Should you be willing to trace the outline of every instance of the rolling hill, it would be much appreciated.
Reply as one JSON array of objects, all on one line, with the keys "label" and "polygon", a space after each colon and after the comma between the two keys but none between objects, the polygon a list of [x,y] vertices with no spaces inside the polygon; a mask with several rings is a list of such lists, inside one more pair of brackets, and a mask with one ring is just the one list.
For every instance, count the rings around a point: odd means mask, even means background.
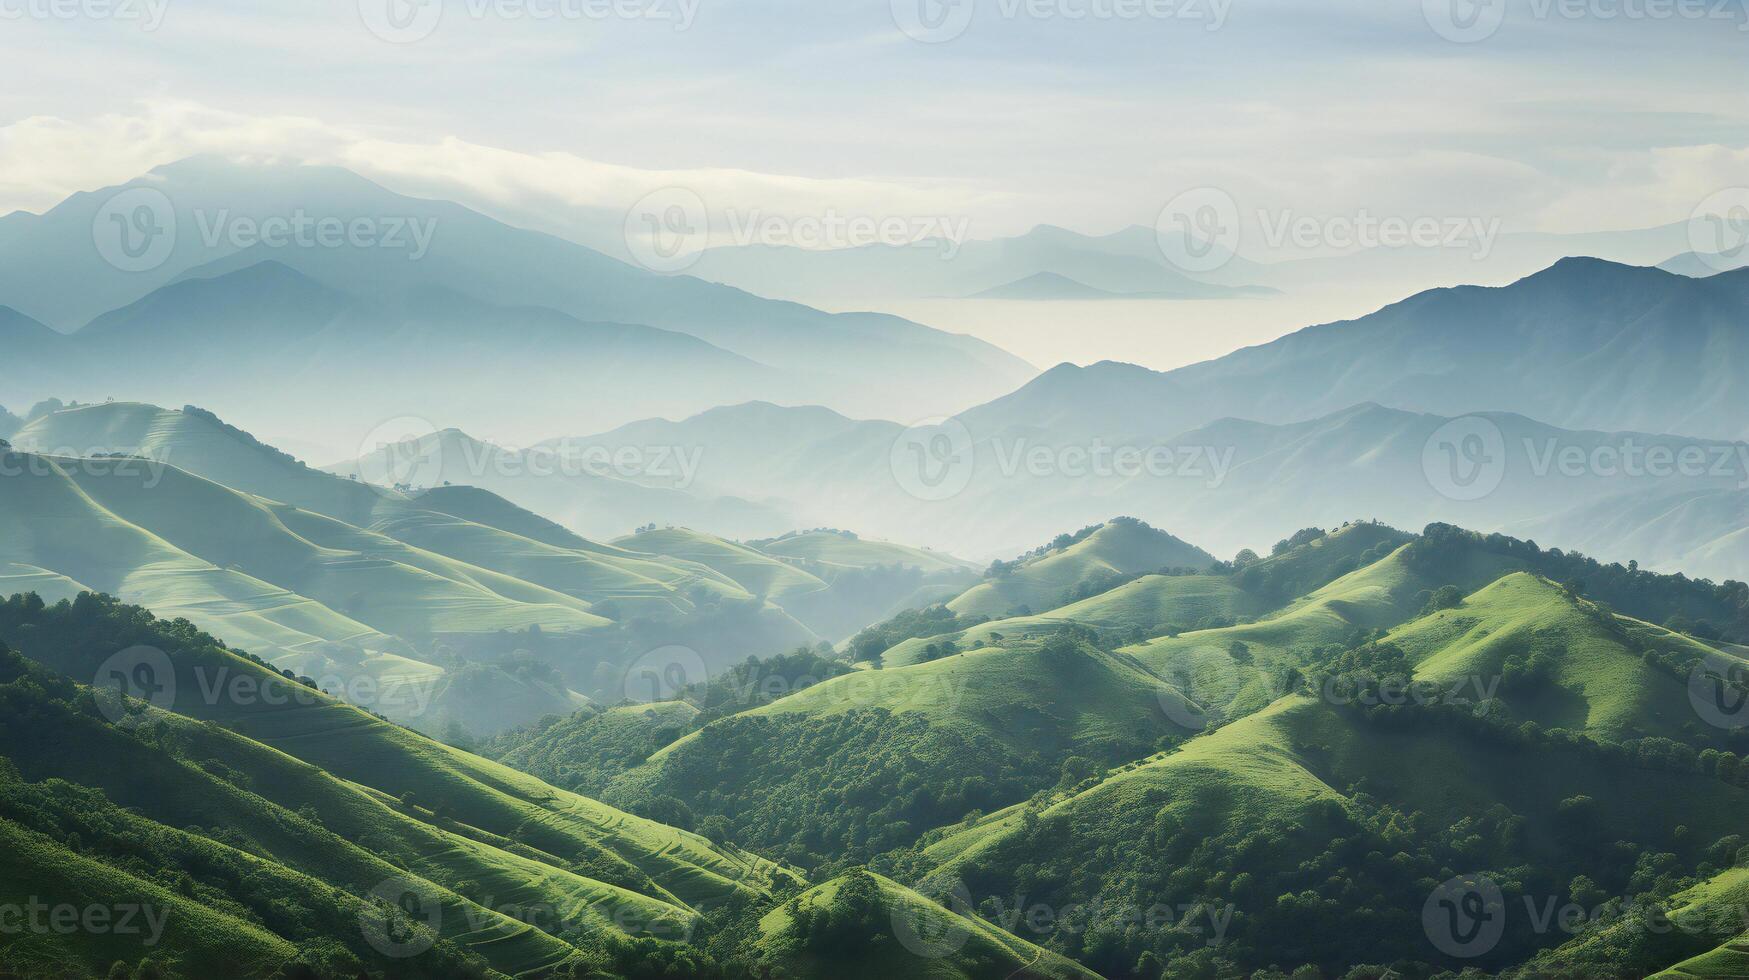
[{"label": "rolling hill", "polygon": [[[698,912],[742,895],[757,896],[782,874],[770,864],[601,805],[410,732],[292,681],[183,624],[158,621],[142,610],[88,595],[53,608],[20,596],[0,605],[0,636],[42,667],[5,652],[0,694],[9,700],[0,829],[25,846],[8,860],[25,876],[10,886],[66,889],[69,877],[112,897],[167,888],[207,909],[177,924],[176,949],[217,957],[211,942],[230,940],[234,954],[268,962],[314,955],[336,940],[397,976],[404,969],[382,961],[434,952],[403,967],[412,976],[470,955],[506,975],[536,975],[601,958],[618,943],[609,933],[676,939]],[[421,895],[424,923],[444,944],[418,943],[420,925],[383,930],[398,943],[371,953],[373,894],[399,903],[408,894]],[[146,648],[149,703],[77,686],[66,677],[91,677],[106,684],[115,651]],[[52,861],[54,840],[77,855]],[[124,858],[149,843],[147,864]],[[141,868],[156,884],[138,883]]]},{"label": "rolling hill", "polygon": [[[453,719],[478,734],[579,708],[593,691],[611,703],[625,696],[624,670],[647,651],[682,643],[709,669],[816,639],[811,630],[703,564],[593,543],[478,489],[446,486],[414,495],[362,484],[310,469],[204,413],[116,403],[41,415],[18,438],[24,444],[83,446],[140,456],[49,457],[15,452],[5,458],[15,476],[0,482],[11,527],[0,555],[7,584],[62,597],[83,589],[103,590],[229,634],[252,651],[352,693],[364,679],[401,690],[394,704],[378,706],[400,720],[443,732]],[[207,480],[165,461],[169,459],[214,478]]]},{"label": "rolling hill", "polygon": [[761,918],[757,946],[759,961],[768,968],[789,975],[830,975],[856,978],[916,977],[931,980],[1003,980],[1021,976],[1043,980],[1091,980],[1096,974],[994,927],[969,909],[951,909],[881,875],[857,870],[818,885]]},{"label": "rolling hill", "polygon": [[1023,559],[1011,570],[1007,568],[947,603],[950,609],[961,615],[1003,616],[1022,610],[1053,608],[1061,604],[1065,593],[1099,582],[1144,572],[1178,568],[1202,570],[1214,564],[1214,557],[1168,533],[1131,518],[1118,518],[1052,542],[1036,557]]}]

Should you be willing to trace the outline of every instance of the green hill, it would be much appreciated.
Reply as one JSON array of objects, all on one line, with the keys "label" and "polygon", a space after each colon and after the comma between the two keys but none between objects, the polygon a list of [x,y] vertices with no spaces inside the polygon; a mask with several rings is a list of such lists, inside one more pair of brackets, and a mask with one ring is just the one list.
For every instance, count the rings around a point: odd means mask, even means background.
[{"label": "green hill", "polygon": [[1414,665],[1416,677],[1449,686],[1464,685],[1467,680],[1502,678],[1497,697],[1509,707],[1513,718],[1615,741],[1656,736],[1703,744],[1713,736],[1690,702],[1686,675],[1676,676],[1651,665],[1643,654],[1654,647],[1687,648],[1698,658],[1703,649],[1692,640],[1658,628],[1621,622],[1540,577],[1525,572],[1503,577],[1463,600],[1461,605],[1416,620],[1391,631],[1383,640],[1401,649]]},{"label": "green hill", "polygon": [[928,645],[950,639],[962,648],[977,645],[1037,638],[1058,632],[1069,622],[1086,626],[1124,642],[1249,619],[1280,607],[1299,596],[1375,560],[1412,537],[1378,524],[1349,524],[1330,533],[1305,534],[1307,540],[1285,546],[1273,557],[1252,562],[1234,571],[1217,570],[1198,574],[1145,575],[1091,596],[1033,615],[1002,618],[949,634],[910,638],[887,649],[881,660],[890,666],[921,660]]},{"label": "green hill", "polygon": [[1349,573],[1295,601],[1282,610],[1249,623],[1153,639],[1125,650],[1180,689],[1211,718],[1232,717],[1259,709],[1283,692],[1278,678],[1282,669],[1295,669],[1364,641],[1377,631],[1400,624],[1421,613],[1433,591],[1450,584],[1467,593],[1518,567],[1514,559],[1479,550],[1465,551],[1448,566],[1435,571],[1418,562],[1409,544],[1385,557]]},{"label": "green hill", "polygon": [[[337,690],[416,684],[433,688],[437,707],[414,716],[402,705],[372,706],[432,732],[457,724],[478,735],[576,709],[589,695],[612,703],[626,695],[625,673],[641,656],[664,647],[687,646],[708,671],[817,639],[813,631],[705,564],[590,542],[482,490],[448,486],[413,495],[372,487],[313,470],[199,410],[168,411],[145,405],[114,403],[51,412],[34,419],[21,443],[82,448],[78,452],[139,454],[131,458],[10,455],[20,476],[0,487],[0,520],[16,530],[0,540],[0,575],[17,587],[64,598],[84,589],[102,590],[223,633],[237,643]],[[559,670],[559,678],[533,682],[512,658],[523,651]],[[783,563],[749,551],[752,561],[788,578],[807,576]],[[444,673],[470,667],[465,683]]]},{"label": "green hill", "polygon": [[[1654,868],[1699,870],[1741,841],[1734,813],[1749,792],[1699,771],[1642,763],[1628,753],[1517,735],[1458,710],[1405,711],[1378,717],[1300,695],[1187,743],[1183,748],[1045,804],[1015,808],[932,844],[921,856],[937,868],[926,882],[961,881],[974,903],[1020,893],[1058,908],[1092,903],[1099,909],[1075,931],[1055,926],[1020,934],[1104,972],[1126,969],[1147,952],[1187,973],[1225,959],[1242,968],[1308,963],[1338,975],[1357,964],[1408,961],[1499,969],[1565,936],[1537,931],[1522,914],[1509,918],[1497,944],[1472,960],[1445,956],[1422,927],[1421,909],[1438,883],[1464,873],[1486,875],[1502,888],[1508,912],[1523,907],[1519,896],[1566,898],[1580,875],[1607,896],[1636,895],[1655,884]],[[1183,927],[1148,933],[1126,932],[1119,914],[1138,905],[1178,909]],[[1224,928],[1218,947],[1207,944],[1210,927]],[[1681,813],[1685,830],[1672,827],[1672,813]]]},{"label": "green hill", "polygon": [[500,762],[580,793],[597,795],[604,791],[614,776],[641,763],[677,733],[689,729],[700,711],[682,700],[582,710],[543,727],[502,754],[493,753]]},{"label": "green hill", "polygon": [[1035,556],[1024,558],[949,602],[949,608],[961,615],[983,615],[995,618],[1051,609],[1061,605],[1067,592],[1098,581],[1173,568],[1206,569],[1214,564],[1213,557],[1165,532],[1129,518],[1119,518],[1058,539]]},{"label": "green hill", "polygon": [[353,791],[458,828],[462,836],[532,858],[559,860],[561,867],[586,868],[652,899],[683,910],[716,903],[770,876],[768,863],[723,852],[705,840],[619,811],[402,728],[289,680],[223,647],[185,624],[155,622],[144,611],[85,595],[74,604],[43,608],[23,596],[4,604],[0,637],[53,670],[70,677],[99,677],[99,667],[118,650],[144,644],[163,651],[171,676],[161,680],[177,713],[233,733],[239,743],[259,747],[255,756],[291,765],[291,773],[272,777],[287,780],[319,771]]},{"label": "green hill", "polygon": [[955,822],[971,811],[1003,807],[1056,784],[1147,753],[1161,743],[1190,733],[1171,719],[1187,714],[1178,694],[1131,659],[1064,639],[1017,649],[985,648],[914,666],[852,673],[818,683],[768,704],[719,720],[674,742],[611,783],[605,796],[635,809],[671,797],[736,842],[805,866],[836,858],[862,859],[910,843],[926,830]]},{"label": "green hill", "polygon": [[730,579],[750,594],[782,604],[788,598],[827,589],[825,582],[789,564],[766,555],[750,547],[684,528],[669,528],[641,532],[618,539],[613,544],[632,550],[695,562],[710,568]]},{"label": "green hill", "polygon": [[849,533],[829,530],[816,530],[789,534],[777,538],[749,543],[765,554],[800,563],[814,563],[848,569],[863,569],[894,565],[918,568],[926,573],[974,572],[978,570],[974,564],[940,552],[884,541],[869,540]]},{"label": "green hill", "polygon": [[1055,980],[1093,980],[1096,974],[1020,939],[978,918],[973,910],[945,906],[887,878],[864,871],[854,871],[813,888],[761,918],[757,946],[759,964],[781,976],[834,976],[855,980],[911,977],[929,980],[1005,980],[1021,977]]},{"label": "green hill", "polygon": [[[23,596],[0,604],[0,634],[46,666],[98,679],[115,651],[150,644],[151,704],[80,686],[0,649],[0,838],[7,842],[5,890],[64,904],[95,895],[112,904],[138,895],[174,920],[161,951],[174,975],[201,976],[202,964],[233,956],[221,971],[265,976],[295,956],[317,963],[322,977],[366,967],[395,976],[464,975],[463,958],[507,975],[537,975],[639,954],[632,935],[671,942],[689,932],[699,912],[740,896],[759,897],[779,873],[766,862],[603,806],[408,732],[289,681],[182,624],[158,622],[142,611],[90,595],[47,609]],[[93,941],[3,943],[0,965],[78,964],[95,972],[143,957],[101,937]],[[414,926],[386,927],[374,896],[399,902],[418,894]],[[418,942],[421,922],[443,942]],[[412,942],[411,949],[383,948],[384,939]]]}]

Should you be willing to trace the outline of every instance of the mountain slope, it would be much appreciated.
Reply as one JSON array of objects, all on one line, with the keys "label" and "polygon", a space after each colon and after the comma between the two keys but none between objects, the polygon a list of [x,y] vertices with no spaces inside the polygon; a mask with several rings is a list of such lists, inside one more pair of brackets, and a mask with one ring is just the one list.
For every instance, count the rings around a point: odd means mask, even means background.
[{"label": "mountain slope", "polygon": [[758,945],[760,962],[787,975],[828,975],[855,978],[917,977],[932,980],[1004,980],[1015,977],[1090,980],[1096,975],[1069,961],[1015,937],[978,918],[974,911],[961,907],[951,909],[889,879],[863,871],[855,871],[810,889],[760,919]]},{"label": "mountain slope", "polygon": [[[538,974],[600,957],[600,946],[571,946],[588,936],[615,949],[614,933],[677,937],[699,909],[766,887],[774,870],[765,862],[720,851],[699,838],[623,814],[400,729],[278,675],[185,625],[155,621],[141,610],[87,594],[74,603],[47,608],[22,596],[0,604],[0,636],[56,672],[113,683],[101,669],[118,649],[144,650],[150,704],[80,687],[0,651],[0,697],[9,701],[0,782],[0,833],[48,834],[86,853],[51,866],[27,856],[20,885],[61,888],[64,869],[83,867],[87,881],[125,895],[127,868],[146,868],[210,908],[190,921],[210,920],[213,934],[223,936],[226,916],[250,923],[235,948],[284,961],[297,951],[276,932],[310,951],[309,940],[339,942],[398,976],[449,972],[463,949],[507,975]],[[408,910],[445,940],[426,956],[418,924],[391,929],[372,908],[373,895],[401,903],[410,893],[420,897]],[[148,859],[145,866],[105,851],[119,841]],[[174,885],[178,863],[193,875]]]},{"label": "mountain slope", "polygon": [[[786,373],[798,394],[811,387],[850,410],[875,414],[907,403],[938,413],[1001,392],[1031,374],[1030,367],[989,344],[881,314],[830,314],[685,276],[662,276],[548,235],[514,228],[452,203],[404,197],[339,168],[231,161],[199,156],[163,167],[124,185],[75,195],[42,215],[17,215],[0,230],[0,293],[23,313],[68,330],[191,274],[212,280],[272,260],[342,294],[391,305],[454,296],[510,311],[539,308],[585,324],[633,324],[678,333]],[[126,274],[105,262],[92,245],[92,229],[107,201],[124,192],[155,193],[161,227],[175,232],[160,265]],[[531,317],[503,316],[503,337],[476,321],[468,365],[477,372],[521,370],[525,382],[535,372],[559,386],[566,373],[548,362],[513,360],[518,333],[531,326]],[[369,220],[376,233],[369,241],[319,241],[309,237],[253,244],[226,233],[277,218],[285,221],[298,214]],[[706,407],[687,398],[688,385],[713,383],[707,373],[676,371],[662,392],[669,397],[662,413]],[[402,390],[398,415],[441,407],[442,400]],[[188,399],[193,392],[123,392],[123,396]],[[600,419],[609,425],[654,411]],[[418,359],[430,353],[400,346],[400,353]],[[553,398],[577,411],[589,402]],[[202,233],[216,223],[217,238]]]},{"label": "mountain slope", "polygon": [[1206,568],[1214,563],[1212,555],[1132,518],[1119,518],[1085,530],[1077,540],[1053,542],[1040,556],[1021,561],[1017,568],[998,574],[951,601],[948,605],[956,614],[1002,616],[1025,609],[1049,609],[1059,605],[1065,592],[1101,579],[1172,568]]},{"label": "mountain slope", "polygon": [[973,650],[913,666],[857,671],[814,684],[766,705],[714,722],[666,746],[610,784],[605,797],[635,809],[666,796],[678,799],[702,819],[725,822],[730,838],[805,866],[843,857],[859,860],[912,843],[922,832],[954,822],[969,811],[1004,807],[1059,781],[1071,756],[1090,768],[1111,765],[1150,752],[1160,740],[1188,734],[1170,718],[1184,715],[1178,694],[1131,659],[1061,639],[1041,645]]},{"label": "mountain slope", "polygon": [[1566,428],[1683,433],[1701,437],[1740,439],[1748,435],[1749,404],[1732,380],[1749,360],[1749,342],[1736,327],[1749,300],[1749,275],[1730,273],[1702,280],[1594,259],[1570,258],[1505,287],[1435,288],[1355,320],[1309,327],[1273,342],[1163,374],[1123,365],[1060,366],[997,402],[961,414],[974,432],[996,431],[1018,422],[1050,424],[1057,433],[1112,433],[1121,417],[1166,420],[1163,427],[1183,431],[1228,415],[1272,423],[1295,422],[1370,401],[1401,409],[1453,416],[1476,412],[1513,412]]},{"label": "mountain slope", "polygon": [[[1498,969],[1563,936],[1538,930],[1522,915],[1508,915],[1498,941],[1455,958],[1437,948],[1439,932],[1422,926],[1420,911],[1461,868],[1488,876],[1504,893],[1501,908],[1523,908],[1520,895],[1565,897],[1568,880],[1585,873],[1610,895],[1640,890],[1624,868],[1604,868],[1596,860],[1618,840],[1670,855],[1670,863],[1692,868],[1735,827],[1728,815],[1747,791],[1700,773],[1641,767],[1618,753],[1581,752],[1552,741],[1516,743],[1509,734],[1399,714],[1396,723],[1368,721],[1363,713],[1298,695],[1089,788],[1031,808],[1017,808],[933,845],[925,854],[941,865],[925,882],[959,879],[974,903],[1020,890],[1051,904],[1091,902],[1116,917],[1127,903],[1152,902],[1199,911],[1183,921],[1201,928],[1135,933],[1097,948],[1089,941],[1106,930],[1023,929],[1020,934],[1102,970],[1123,969],[1143,951],[1183,968],[1212,959],[1316,965],[1338,974],[1359,963],[1407,961]],[[1673,837],[1667,818],[1674,808],[1695,834],[1685,842]],[[1230,917],[1211,950],[1206,939],[1222,907]],[[1500,836],[1507,819],[1522,820],[1525,834]],[[1462,820],[1468,840],[1441,831]],[[1147,846],[1113,849],[1117,840],[1145,841]]]}]

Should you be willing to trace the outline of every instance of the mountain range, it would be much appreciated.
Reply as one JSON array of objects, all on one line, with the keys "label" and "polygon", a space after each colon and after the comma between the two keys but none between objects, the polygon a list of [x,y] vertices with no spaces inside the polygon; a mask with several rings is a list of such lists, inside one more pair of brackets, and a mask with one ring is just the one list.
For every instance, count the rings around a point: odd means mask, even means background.
[{"label": "mountain range", "polygon": [[[859,414],[945,413],[1007,390],[1033,373],[1030,366],[988,344],[882,314],[830,314],[689,277],[660,275],[550,236],[515,228],[452,203],[406,198],[341,169],[198,157],[162,167],[126,184],[75,195],[41,215],[19,212],[0,219],[0,294],[17,315],[0,318],[8,337],[20,336],[18,400],[114,397],[207,404],[254,424],[305,415],[308,431],[340,432],[347,420],[295,404],[297,391],[317,384],[352,393],[355,411],[385,419],[466,409],[475,425],[525,426],[532,414],[607,426],[650,414],[684,413],[751,396],[826,403]],[[136,261],[107,238],[112,219],[135,220]],[[519,392],[518,413],[505,408],[505,390]]]}]

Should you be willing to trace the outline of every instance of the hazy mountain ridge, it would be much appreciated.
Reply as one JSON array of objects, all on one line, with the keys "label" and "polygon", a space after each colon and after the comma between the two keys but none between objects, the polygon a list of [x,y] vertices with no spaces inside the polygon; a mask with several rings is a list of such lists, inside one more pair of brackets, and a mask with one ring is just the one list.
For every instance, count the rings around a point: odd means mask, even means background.
[{"label": "hazy mountain ridge", "polygon": [[[68,331],[192,276],[215,280],[271,260],[366,304],[346,338],[362,347],[321,352],[308,381],[349,358],[370,360],[375,373],[353,370],[333,380],[365,393],[402,361],[419,380],[401,391],[400,413],[434,411],[441,401],[419,405],[421,387],[461,390],[519,380],[513,389],[528,392],[551,386],[549,409],[573,417],[606,406],[575,397],[576,371],[591,359],[532,355],[541,345],[580,323],[639,324],[670,333],[669,341],[625,362],[644,370],[615,388],[612,372],[583,376],[630,400],[631,411],[592,416],[606,426],[645,415],[696,411],[721,402],[762,396],[802,402],[829,401],[861,414],[893,414],[909,404],[937,414],[1001,392],[1034,373],[1030,367],[988,344],[881,314],[830,314],[684,276],[662,276],[545,234],[517,229],[455,204],[401,196],[339,168],[237,163],[200,156],[164,167],[125,185],[77,195],[41,215],[18,215],[0,228],[0,296],[25,314]],[[176,214],[156,216],[158,235],[174,231],[174,245],[160,265],[125,273],[105,262],[91,242],[101,207],[117,193],[163,194]],[[217,397],[222,384],[243,384],[222,372],[184,379],[178,390],[106,389],[138,378],[84,378],[72,363],[51,356],[37,368],[65,385],[57,393],[91,399],[115,394],[172,401],[203,400],[238,411]],[[307,220],[364,220],[379,234],[368,243],[270,243],[236,231],[302,215]],[[677,363],[659,371],[669,348],[684,350],[674,332],[699,338],[688,356],[709,358],[712,346],[766,367],[716,357],[725,377]],[[422,320],[442,311],[462,321],[448,330],[449,357],[464,359],[441,372],[443,351],[421,350]],[[473,302],[471,318],[430,297],[454,295]],[[306,309],[273,310],[260,314],[269,322],[308,315]],[[52,394],[52,383],[25,392],[32,400]],[[396,323],[408,320],[415,331],[395,340]],[[616,327],[645,340],[665,335]],[[542,337],[517,339],[517,333],[534,328]],[[287,345],[271,331],[263,342]],[[273,387],[256,375],[257,391]],[[643,409],[633,397],[645,386]],[[532,314],[531,307],[565,315]]]}]

